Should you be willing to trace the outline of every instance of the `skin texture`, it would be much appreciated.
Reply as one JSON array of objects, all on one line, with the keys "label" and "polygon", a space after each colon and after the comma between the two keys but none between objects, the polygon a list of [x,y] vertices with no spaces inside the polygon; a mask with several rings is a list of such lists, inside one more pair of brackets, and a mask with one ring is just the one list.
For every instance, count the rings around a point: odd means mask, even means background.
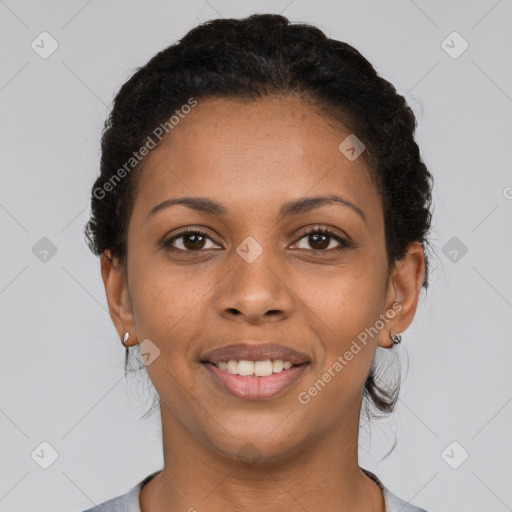
[{"label": "skin texture", "polygon": [[[337,148],[349,133],[326,119],[299,98],[292,97],[245,103],[224,99],[203,99],[147,158],[129,224],[127,274],[115,269],[105,253],[101,258],[101,269],[112,319],[121,338],[129,330],[131,345],[149,338],[162,352],[146,369],[161,399],[164,469],[141,490],[140,503],[142,512],[181,511],[194,508],[201,512],[224,510],[311,511],[318,510],[385,511],[381,489],[358,468],[357,437],[363,387],[378,346],[393,347],[388,331],[404,332],[414,318],[425,270],[421,244],[412,243],[406,257],[388,272],[381,201],[362,157],[350,162]],[[200,361],[201,353],[244,340],[276,342],[306,353],[311,362],[299,381],[285,392],[269,400],[251,401],[231,396],[216,385]],[[350,347],[354,339],[396,303],[402,308],[306,406],[298,403],[297,395],[311,387]],[[333,194],[342,196],[363,211],[366,221],[348,206],[330,204],[278,220],[279,208],[287,201]],[[166,199],[185,196],[206,197],[221,203],[229,212],[225,216],[199,212],[182,205],[171,206],[148,219],[149,210]],[[341,244],[332,237],[323,246],[300,230],[307,227],[329,227],[353,246],[336,250]],[[187,237],[174,240],[174,249],[162,245],[185,227],[198,228],[211,234],[197,250]],[[250,235],[264,251],[250,264],[235,250]],[[250,464],[237,454],[247,450],[258,459]]]}]

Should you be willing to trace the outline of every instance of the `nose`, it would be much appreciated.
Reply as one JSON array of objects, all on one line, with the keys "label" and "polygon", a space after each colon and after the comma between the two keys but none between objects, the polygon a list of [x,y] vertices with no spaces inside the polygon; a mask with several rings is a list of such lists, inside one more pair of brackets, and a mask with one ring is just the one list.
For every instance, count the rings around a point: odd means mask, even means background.
[{"label": "nose", "polygon": [[227,319],[243,321],[254,324],[269,322],[282,321],[290,316],[293,305],[292,291],[285,274],[271,250],[266,249],[252,262],[246,261],[236,253],[233,254],[233,265],[231,270],[228,274],[219,284],[215,300],[219,314]]}]

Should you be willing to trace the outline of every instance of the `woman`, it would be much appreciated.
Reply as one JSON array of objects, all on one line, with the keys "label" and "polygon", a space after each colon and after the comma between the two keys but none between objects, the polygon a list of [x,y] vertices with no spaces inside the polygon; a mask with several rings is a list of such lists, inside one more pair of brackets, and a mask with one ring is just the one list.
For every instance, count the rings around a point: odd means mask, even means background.
[{"label": "woman", "polygon": [[392,85],[377,75],[371,64],[351,45],[327,38],[319,29],[275,15],[255,15],[241,20],[214,20],[193,29],[178,43],[160,52],[126,82],[118,93],[102,139],[101,173],[92,190],[92,210],[86,233],[91,250],[101,257],[101,271],[113,322],[126,349],[139,346],[148,374],[160,398],[164,457],[164,469],[148,476],[125,494],[90,510],[114,511],[286,511],[417,512],[422,510],[399,499],[372,473],[358,466],[358,430],[361,412],[371,406],[380,412],[392,412],[398,397],[398,386],[381,381],[375,359],[377,348],[392,350],[414,318],[421,289],[427,286],[426,238],[431,221],[431,176],[422,161],[414,138],[415,116]]}]

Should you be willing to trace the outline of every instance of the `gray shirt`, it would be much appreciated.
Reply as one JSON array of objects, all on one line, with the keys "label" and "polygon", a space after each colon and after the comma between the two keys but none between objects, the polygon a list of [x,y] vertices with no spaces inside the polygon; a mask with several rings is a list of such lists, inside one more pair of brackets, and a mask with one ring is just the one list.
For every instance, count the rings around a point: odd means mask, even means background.
[{"label": "gray shirt", "polygon": [[[125,494],[107,501],[83,512],[141,512],[139,505],[139,496],[141,488],[153,477],[161,471],[159,470],[148,476],[132,488]],[[390,492],[374,474],[367,470],[361,468],[363,472],[378,484],[383,493],[385,504],[385,512],[428,512],[423,509],[417,507],[402,500]]]}]

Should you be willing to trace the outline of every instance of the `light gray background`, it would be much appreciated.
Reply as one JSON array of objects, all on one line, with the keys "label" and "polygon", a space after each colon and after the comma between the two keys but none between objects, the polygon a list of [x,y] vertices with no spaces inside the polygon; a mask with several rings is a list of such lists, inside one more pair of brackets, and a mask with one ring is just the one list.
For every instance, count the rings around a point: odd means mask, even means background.
[{"label": "light gray background", "polygon": [[[213,0],[129,2],[113,1],[24,1],[0,0],[0,125],[2,185],[0,191],[1,261],[0,286],[2,369],[0,376],[0,511],[79,511],[122,493],[162,464],[158,417],[148,424],[136,421],[151,405],[147,381],[123,380],[123,349],[108,315],[98,260],[87,250],[81,230],[88,219],[90,190],[98,169],[100,131],[114,94],[138,66],[199,23],[217,17],[241,17],[256,12],[281,12],[293,21],[307,21],[319,26],[330,36],[355,45],[406,98],[418,117],[417,139],[425,162],[435,176],[434,257],[431,287],[398,351],[408,355],[409,367],[396,416],[378,424],[370,440],[362,440],[360,465],[375,472],[395,494],[431,511],[486,512],[512,510],[511,431],[512,410],[510,321],[512,310],[512,175],[511,171],[512,95],[512,1],[463,1],[229,1]],[[60,46],[48,59],[41,58],[30,46],[43,30],[49,32]],[[441,43],[456,30],[470,45],[457,59],[447,54]],[[31,250],[45,236],[57,247],[57,253],[43,262]],[[41,442],[47,441],[59,455],[49,469],[42,469],[30,456],[35,449],[41,460],[51,452]],[[457,469],[449,467],[460,460],[463,448],[470,457]],[[391,447],[395,433],[399,444],[386,460],[380,460]],[[441,455],[453,440],[460,444],[453,450]],[[442,248],[455,236],[456,247]],[[447,43],[461,49],[459,42]]]}]

